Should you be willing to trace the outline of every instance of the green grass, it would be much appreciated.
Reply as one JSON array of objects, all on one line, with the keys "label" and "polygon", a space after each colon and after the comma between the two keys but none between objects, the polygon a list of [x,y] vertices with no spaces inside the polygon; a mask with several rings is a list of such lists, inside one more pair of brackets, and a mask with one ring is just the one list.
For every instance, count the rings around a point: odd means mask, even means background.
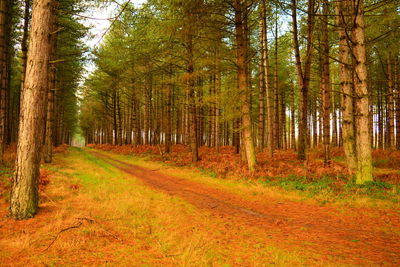
[{"label": "green grass", "polygon": [[[215,218],[211,220],[208,214],[201,213],[198,209],[179,198],[162,193],[147,187],[133,177],[122,172],[105,161],[94,156],[84,149],[71,148],[61,164],[56,166],[50,165],[45,165],[46,169],[51,166],[55,173],[65,177],[65,182],[81,185],[77,196],[84,201],[84,208],[89,210],[90,217],[100,221],[108,221],[113,223],[113,233],[117,233],[123,240],[130,240],[139,246],[137,249],[120,248],[111,252],[120,264],[130,266],[134,265],[141,266],[162,266],[156,260],[160,255],[164,255],[167,263],[172,262],[177,266],[209,266],[215,264],[219,266],[226,264],[233,266],[243,258],[251,254],[251,262],[244,260],[243,264],[247,265],[255,262],[262,263],[264,259],[270,258],[269,262],[277,262],[288,265],[294,262],[298,263],[303,261],[303,257],[294,252],[289,253],[272,245],[266,249],[252,250],[252,242],[242,236],[237,236],[237,240],[228,241],[224,246],[220,245],[220,240],[226,238],[225,228],[218,229],[219,222]],[[99,233],[95,226],[88,225],[76,232],[84,238],[89,238]],[[239,241],[244,251],[234,252],[239,255],[233,257],[225,255],[232,255]],[[142,159],[134,159],[130,158],[129,162],[135,164],[142,163]],[[126,160],[126,156],[117,156],[112,154],[114,158]],[[140,259],[140,265],[129,258]],[[151,247],[150,252],[140,247]],[[199,173],[199,178],[204,177],[206,173]],[[208,228],[213,229],[212,233],[204,230]],[[70,208],[75,212],[83,212]],[[62,201],[68,201],[67,197]],[[156,253],[157,257],[150,253]]]},{"label": "green grass", "polygon": [[281,178],[283,177],[273,178],[263,178],[260,183],[268,187],[278,187],[288,191],[294,191],[304,196],[311,198],[319,198],[324,196],[328,197],[330,201],[341,200],[344,198],[351,199],[358,197],[366,197],[378,200],[387,200],[394,203],[399,202],[400,192],[400,186],[378,181],[369,182],[363,185],[359,185],[355,183],[354,179],[347,181],[345,177],[339,178],[323,177],[319,179],[309,179],[306,177],[302,177],[291,175],[292,176]]},{"label": "green grass", "polygon": [[[279,192],[283,195],[287,192],[296,194],[302,199],[306,199],[315,200],[321,204],[332,203],[345,203],[346,205],[357,204],[361,200],[368,200],[372,206],[376,205],[375,201],[384,201],[384,206],[393,206],[400,202],[400,186],[377,181],[363,185],[359,185],[355,184],[354,179],[349,180],[347,176],[314,178],[292,175],[288,177],[264,177],[257,179],[247,179],[243,178],[233,179],[219,179],[218,175],[207,169],[198,168],[198,174],[192,171],[190,174],[180,173],[181,177],[213,185],[221,185],[235,192],[243,191],[244,188],[251,189],[244,192],[254,195],[260,194],[259,186]],[[124,161],[150,168],[162,168],[168,172],[168,168],[175,170],[179,168],[183,170],[184,168],[161,162],[152,161],[150,156],[145,156],[123,155],[107,152],[107,154]],[[171,171],[170,175],[174,175],[175,171]],[[250,188],[256,188],[254,191]],[[299,199],[295,196],[294,199]]]}]

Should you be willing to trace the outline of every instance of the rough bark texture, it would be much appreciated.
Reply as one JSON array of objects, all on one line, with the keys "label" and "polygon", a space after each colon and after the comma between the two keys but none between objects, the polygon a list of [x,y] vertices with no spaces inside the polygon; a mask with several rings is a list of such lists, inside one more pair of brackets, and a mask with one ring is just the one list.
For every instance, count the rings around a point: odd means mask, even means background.
[{"label": "rough bark texture", "polygon": [[340,88],[342,95],[341,101],[342,105],[342,135],[343,145],[349,169],[353,172],[356,168],[355,139],[355,134],[353,112],[353,87],[351,74],[350,51],[347,41],[347,34],[348,28],[345,26],[349,24],[350,20],[349,6],[339,1],[336,6],[337,19],[339,38],[339,58],[340,62],[339,66]]},{"label": "rough bark texture", "polygon": [[[193,35],[191,27],[189,27],[188,27],[186,35],[186,40],[187,70],[186,68],[187,82],[188,105],[189,113],[189,130],[188,128],[189,135],[189,139],[192,155],[192,161],[195,162],[199,160],[198,147],[198,125],[196,108],[195,93],[194,67],[193,56]],[[191,26],[193,19],[191,18],[192,14],[188,14],[189,18],[189,26]]]},{"label": "rough bark texture", "polygon": [[241,94],[242,108],[241,106],[242,120],[242,135],[243,145],[245,152],[248,166],[249,170],[254,171],[256,166],[256,161],[255,152],[252,134],[251,111],[250,95],[250,91],[248,87],[248,78],[246,73],[247,57],[247,52],[246,33],[244,30],[244,18],[243,20],[244,9],[248,7],[245,2],[244,4],[239,0],[235,0],[234,4],[235,10],[235,16],[236,48],[236,53],[238,76],[238,82],[239,90]]},{"label": "rough bark texture", "polygon": [[365,47],[364,24],[364,16],[363,12],[364,0],[353,0],[353,5],[354,17],[353,19],[354,23],[352,31],[352,36],[354,63],[354,77],[355,107],[356,148],[357,158],[357,162],[356,183],[361,184],[373,180],[372,173],[371,138],[369,128],[369,102],[367,82],[366,51]]},{"label": "rough bark texture", "polygon": [[279,105],[279,96],[278,75],[278,31],[277,18],[276,16],[275,23],[275,37],[274,58],[274,124],[273,131],[274,147],[277,148],[281,148],[280,130],[279,111],[280,110]]},{"label": "rough bark texture", "polygon": [[6,51],[7,47],[6,34],[6,27],[7,5],[7,0],[0,0],[0,162],[2,162],[3,158],[4,149],[6,142],[5,130],[6,126],[6,102],[7,94],[5,81],[6,77]]},{"label": "rough bark texture", "polygon": [[391,57],[392,56],[388,55],[387,60],[388,81],[388,107],[387,105],[388,111],[388,127],[387,125],[388,131],[388,135],[387,146],[386,148],[390,149],[394,147],[395,146],[394,125],[394,100],[393,95],[394,91],[393,86],[393,79],[392,66]]},{"label": "rough bark texture", "polygon": [[45,107],[47,99],[48,81],[48,63],[51,51],[49,40],[49,35],[51,31],[51,24],[54,13],[53,8],[54,0],[36,0],[33,4],[32,19],[26,76],[21,102],[21,114],[18,139],[17,152],[16,167],[11,195],[10,208],[10,215],[17,219],[24,219],[32,217],[37,212],[39,196],[38,193],[38,181],[44,132],[45,118]]},{"label": "rough bark texture", "polygon": [[329,45],[328,26],[329,4],[328,0],[324,0],[323,5],[323,13],[322,34],[323,61],[323,75],[322,73],[323,81],[323,133],[324,155],[324,164],[327,165],[330,159],[330,122],[331,124],[330,115],[330,106],[331,102],[330,95],[330,74],[329,55],[330,49]]},{"label": "rough bark texture", "polygon": [[394,87],[395,93],[396,113],[396,147],[399,151],[400,149],[400,97],[399,70],[398,71],[399,63],[397,54],[394,58]]},{"label": "rough bark texture", "polygon": [[315,16],[314,12],[315,6],[315,0],[308,0],[307,32],[307,41],[305,58],[304,63],[304,70],[303,72],[302,62],[300,57],[300,53],[298,37],[297,20],[297,0],[292,0],[292,11],[293,33],[293,38],[297,71],[299,80],[300,92],[299,128],[298,147],[298,157],[301,161],[306,159],[307,132],[308,98],[309,83],[310,79],[311,70],[312,50],[312,46],[314,34],[314,28]]},{"label": "rough bark texture", "polygon": [[264,46],[263,55],[264,53],[263,60],[263,65],[264,71],[266,96],[267,110],[267,117],[266,115],[267,121],[266,125],[267,127],[267,144],[269,155],[272,156],[274,151],[273,136],[273,112],[272,95],[271,88],[269,85],[269,71],[268,48],[267,30],[266,15],[266,0],[262,0],[262,28],[263,48]]},{"label": "rough bark texture", "polygon": [[170,83],[169,82],[166,86],[166,99],[167,103],[166,108],[166,122],[165,141],[165,151],[166,153],[170,153],[171,149],[171,142],[172,122],[172,118],[171,114],[172,104],[172,91],[173,85]]},{"label": "rough bark texture", "polygon": [[56,17],[54,14],[51,19],[53,19],[51,27],[52,27],[51,31],[52,33],[50,37],[50,62],[49,66],[48,95],[47,109],[46,124],[46,130],[44,150],[44,160],[47,164],[52,162],[53,138],[54,109],[54,97],[56,88],[56,66],[54,61],[57,59],[57,25]]},{"label": "rough bark texture", "polygon": [[[264,62],[264,49],[263,34],[261,30],[260,39],[260,54],[259,75],[259,111],[258,132],[258,151],[262,151],[264,147],[265,117],[265,104],[264,106],[265,100],[265,83]],[[261,20],[261,24],[264,24],[262,22]],[[262,25],[261,26],[262,29]]]}]

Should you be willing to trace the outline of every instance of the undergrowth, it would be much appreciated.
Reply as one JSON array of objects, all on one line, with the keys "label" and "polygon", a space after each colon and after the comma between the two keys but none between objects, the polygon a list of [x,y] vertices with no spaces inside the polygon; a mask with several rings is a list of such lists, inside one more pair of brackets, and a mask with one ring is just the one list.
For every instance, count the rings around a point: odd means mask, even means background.
[{"label": "undergrowth", "polygon": [[400,186],[381,181],[376,181],[368,182],[362,185],[356,184],[353,178],[349,182],[347,177],[338,177],[334,178],[328,177],[322,177],[318,179],[313,179],[292,175],[287,177],[276,177],[278,178],[263,177],[259,182],[265,186],[274,187],[279,187],[288,191],[296,191],[308,197],[313,197],[330,196],[332,200],[347,198],[364,197],[368,197],[372,199],[387,200],[394,202],[399,202],[400,192]]},{"label": "undergrowth", "polygon": [[358,198],[368,198],[372,200],[382,200],[397,203],[400,199],[399,175],[396,160],[400,156],[394,152],[378,150],[374,151],[374,174],[376,181],[362,185],[357,185],[349,174],[345,164],[345,159],[342,149],[334,148],[332,154],[332,160],[329,166],[324,166],[321,151],[317,150],[311,151],[307,162],[297,161],[295,151],[277,151],[271,159],[266,152],[257,153],[258,167],[254,173],[250,173],[238,154],[235,154],[231,147],[221,147],[220,152],[216,153],[212,148],[204,147],[200,148],[201,161],[195,163],[191,163],[190,151],[185,145],[172,145],[172,151],[169,155],[165,154],[160,155],[160,151],[154,146],[122,146],[100,145],[90,145],[89,147],[128,156],[139,157],[143,159],[162,163],[171,166],[180,167],[184,166],[198,169],[201,173],[213,178],[241,180],[245,183],[254,182],[270,188],[278,188],[284,191],[294,192],[304,197],[317,199],[323,203],[347,200],[354,200]]}]

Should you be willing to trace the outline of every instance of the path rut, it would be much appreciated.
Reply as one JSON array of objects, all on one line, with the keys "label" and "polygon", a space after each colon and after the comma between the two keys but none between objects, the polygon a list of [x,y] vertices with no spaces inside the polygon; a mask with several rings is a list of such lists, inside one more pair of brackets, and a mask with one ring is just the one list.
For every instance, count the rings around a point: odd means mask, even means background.
[{"label": "path rut", "polygon": [[233,221],[248,227],[255,227],[262,231],[266,231],[271,238],[266,242],[273,242],[277,245],[288,249],[294,246],[304,248],[336,263],[363,264],[383,264],[396,266],[400,264],[400,215],[385,210],[373,211],[373,216],[361,209],[351,209],[351,215],[343,214],[334,207],[314,205],[302,202],[286,201],[267,197],[261,202],[248,201],[238,195],[182,178],[163,174],[157,170],[152,170],[119,160],[99,152],[91,152],[91,154],[105,161],[124,172],[133,176],[152,188],[180,198],[202,210],[206,211],[212,216],[217,216],[225,220]]}]

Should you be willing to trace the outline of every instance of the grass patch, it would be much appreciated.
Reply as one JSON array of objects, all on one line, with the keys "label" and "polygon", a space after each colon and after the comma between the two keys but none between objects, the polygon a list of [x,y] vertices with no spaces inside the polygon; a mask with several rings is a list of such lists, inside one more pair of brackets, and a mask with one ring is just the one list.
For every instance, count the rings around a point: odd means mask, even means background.
[{"label": "grass patch", "polygon": [[256,200],[261,197],[267,196],[294,201],[308,201],[324,205],[328,203],[339,205],[362,207],[368,206],[372,207],[397,208],[400,201],[400,186],[382,182],[375,182],[365,185],[356,185],[353,180],[349,181],[347,176],[339,176],[333,177],[325,176],[319,179],[293,175],[286,177],[267,177],[252,179],[229,177],[228,179],[220,177],[212,171],[195,167],[177,167],[172,164],[161,162],[156,162],[152,160],[151,156],[146,156],[124,155],[103,151],[101,152],[120,160],[148,168],[155,169],[163,169],[163,173],[191,180],[209,185],[213,187],[221,187],[229,191],[242,196],[243,198]]},{"label": "grass patch", "polygon": [[[85,150],[72,148],[66,154],[56,156],[54,164],[42,166],[52,172],[49,184],[46,188],[46,197],[42,196],[40,211],[35,218],[15,225],[10,220],[0,231],[0,255],[6,255],[0,258],[0,265],[19,265],[36,266],[41,265],[94,266],[236,266],[240,264],[246,266],[264,265],[265,261],[282,265],[298,265],[303,263],[307,254],[294,251],[288,252],[269,244],[265,246],[264,234],[254,230],[240,229],[232,222],[223,221],[197,209],[179,198],[149,189],[133,177],[124,174],[106,162],[93,156]],[[75,225],[80,227],[60,233],[51,248],[45,249],[61,230]],[[227,232],[226,229],[235,229]]]}]

